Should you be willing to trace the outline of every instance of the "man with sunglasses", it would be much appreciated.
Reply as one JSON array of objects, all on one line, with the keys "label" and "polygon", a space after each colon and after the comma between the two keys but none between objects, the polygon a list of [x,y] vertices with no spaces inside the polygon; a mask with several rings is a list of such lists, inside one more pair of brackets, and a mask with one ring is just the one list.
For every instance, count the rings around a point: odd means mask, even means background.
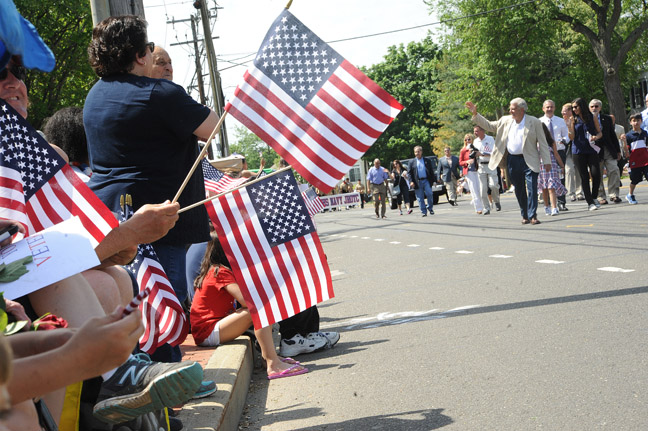
[{"label": "man with sunglasses", "polygon": [[[619,197],[620,179],[620,173],[617,162],[621,157],[619,142],[615,132],[614,122],[610,116],[601,113],[602,102],[597,99],[592,99],[589,104],[589,109],[593,116],[597,116],[599,121],[603,137],[595,142],[601,149],[599,155],[601,162],[601,173],[604,166],[607,172],[608,188],[608,195],[611,202],[616,203],[623,202]],[[598,195],[598,202],[603,205],[608,204],[603,183],[601,182]]]},{"label": "man with sunglasses", "polygon": [[27,116],[27,111],[29,103],[27,93],[27,89],[24,83],[26,72],[25,68],[17,64],[18,59],[12,58],[9,62],[6,68],[0,71],[0,99],[4,99],[8,103],[25,119]]}]

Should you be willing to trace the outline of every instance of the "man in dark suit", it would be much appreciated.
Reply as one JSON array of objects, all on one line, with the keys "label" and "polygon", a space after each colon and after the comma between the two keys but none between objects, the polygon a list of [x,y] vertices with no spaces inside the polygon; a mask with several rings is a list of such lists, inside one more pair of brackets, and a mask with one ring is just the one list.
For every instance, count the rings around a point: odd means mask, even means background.
[{"label": "man in dark suit", "polygon": [[457,156],[452,156],[450,147],[445,147],[444,152],[444,156],[439,159],[439,163],[437,169],[437,177],[444,182],[447,191],[448,201],[452,206],[457,206],[456,199],[457,181],[460,176],[458,170],[459,160]]},{"label": "man in dark suit", "polygon": [[[603,137],[595,142],[601,149],[599,156],[601,159],[601,173],[604,166],[607,172],[608,188],[608,198],[614,203],[619,203],[623,201],[619,198],[620,178],[620,173],[617,162],[621,157],[620,146],[615,131],[614,122],[610,116],[601,113],[602,102],[597,99],[592,99],[589,104],[590,111],[594,116],[598,116],[600,126]],[[605,189],[601,180],[598,196],[599,204],[607,204]]]},{"label": "man in dark suit", "polygon": [[[414,148],[415,159],[410,160],[408,167],[408,172],[410,176],[410,187],[415,189],[415,193],[422,213],[422,217],[426,217],[429,210],[430,215],[434,215],[433,206],[433,194],[431,186],[435,181],[435,172],[432,162],[428,159],[424,158],[421,145]],[[427,208],[426,210],[425,199],[427,197]]]}]

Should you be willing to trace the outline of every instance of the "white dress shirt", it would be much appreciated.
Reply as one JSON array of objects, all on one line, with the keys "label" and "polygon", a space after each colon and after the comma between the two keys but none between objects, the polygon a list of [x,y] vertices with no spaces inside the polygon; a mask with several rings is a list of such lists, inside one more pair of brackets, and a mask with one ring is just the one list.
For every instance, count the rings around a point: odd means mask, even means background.
[{"label": "white dress shirt", "polygon": [[524,128],[525,124],[525,115],[519,124],[514,121],[512,122],[508,132],[507,149],[510,154],[517,155],[522,155],[523,153]]},{"label": "white dress shirt", "polygon": [[563,119],[554,115],[550,118],[545,115],[539,118],[541,122],[545,124],[549,130],[551,135],[552,128],[553,130],[553,137],[556,142],[557,148],[559,150],[564,150],[565,148],[564,142],[569,142],[568,129]]},{"label": "white dress shirt", "polygon": [[477,137],[473,140],[473,146],[483,155],[479,157],[479,163],[486,163],[490,161],[490,156],[495,146],[495,142],[493,137],[486,135],[483,140]]}]

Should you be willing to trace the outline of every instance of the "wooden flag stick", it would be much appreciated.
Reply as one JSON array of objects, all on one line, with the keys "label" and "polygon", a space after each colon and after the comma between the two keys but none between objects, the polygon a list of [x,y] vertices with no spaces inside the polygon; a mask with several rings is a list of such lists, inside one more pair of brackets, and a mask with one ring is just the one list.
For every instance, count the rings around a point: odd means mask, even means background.
[{"label": "wooden flag stick", "polygon": [[172,203],[176,203],[180,196],[197,167],[200,163],[206,154],[208,147],[209,143],[220,130],[228,111],[225,111],[220,118],[209,138],[208,138],[204,147],[194,163],[191,169],[187,175],[179,190],[175,196]]},{"label": "wooden flag stick", "polygon": [[271,176],[273,176],[292,168],[291,166],[287,166],[276,171],[270,173],[260,178],[244,183],[241,185],[225,192],[212,196],[203,200],[180,209],[178,212],[178,214],[201,205],[206,203],[226,194],[263,180]]},{"label": "wooden flag stick", "polygon": [[289,0],[288,4],[286,5],[285,9],[289,9],[291,5],[293,0]]}]

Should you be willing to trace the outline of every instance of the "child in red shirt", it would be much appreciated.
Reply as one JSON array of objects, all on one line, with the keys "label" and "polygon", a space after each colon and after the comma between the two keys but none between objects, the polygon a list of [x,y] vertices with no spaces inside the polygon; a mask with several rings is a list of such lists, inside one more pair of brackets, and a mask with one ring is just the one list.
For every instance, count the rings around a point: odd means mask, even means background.
[{"label": "child in red shirt", "polygon": [[[212,233],[212,239],[208,244],[201,266],[199,275],[194,282],[195,293],[191,307],[190,318],[193,338],[198,346],[215,346],[233,340],[244,333],[252,324],[252,318],[239,287],[229,266],[229,262],[215,233]],[[266,360],[268,379],[287,377],[307,373],[308,369],[295,360],[278,356],[272,337],[272,326],[268,326],[255,331],[255,335],[261,348],[262,356]],[[236,302],[242,306],[236,309]]]},{"label": "child in red shirt", "polygon": [[625,199],[631,204],[637,204],[634,194],[635,186],[645,178],[648,180],[648,149],[646,145],[648,141],[648,135],[645,130],[641,129],[642,116],[639,112],[630,116],[630,123],[633,129],[621,138],[625,140],[630,152],[629,163],[630,182],[629,193]]}]

